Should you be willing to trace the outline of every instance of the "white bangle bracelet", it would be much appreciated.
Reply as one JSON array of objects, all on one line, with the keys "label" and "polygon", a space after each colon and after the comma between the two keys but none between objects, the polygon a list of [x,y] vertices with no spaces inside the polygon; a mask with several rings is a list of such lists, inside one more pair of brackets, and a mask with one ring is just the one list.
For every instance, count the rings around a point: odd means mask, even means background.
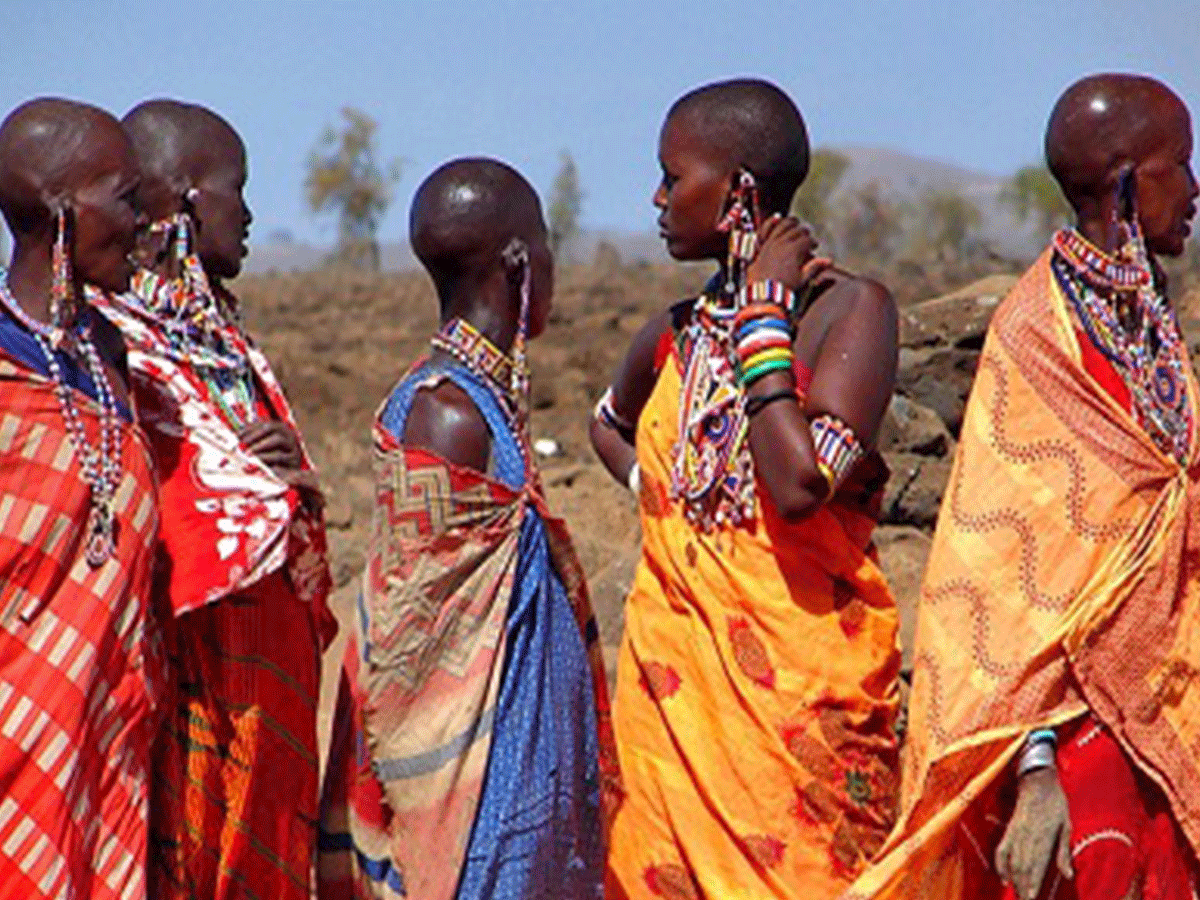
[{"label": "white bangle bracelet", "polygon": [[640,465],[635,461],[629,470],[626,479],[626,485],[628,489],[635,497],[639,495],[640,489]]},{"label": "white bangle bracelet", "polygon": [[1056,755],[1054,743],[1047,741],[1037,741],[1026,745],[1022,750],[1018,764],[1017,771],[1018,777],[1035,770],[1046,768],[1054,768],[1056,764]]}]

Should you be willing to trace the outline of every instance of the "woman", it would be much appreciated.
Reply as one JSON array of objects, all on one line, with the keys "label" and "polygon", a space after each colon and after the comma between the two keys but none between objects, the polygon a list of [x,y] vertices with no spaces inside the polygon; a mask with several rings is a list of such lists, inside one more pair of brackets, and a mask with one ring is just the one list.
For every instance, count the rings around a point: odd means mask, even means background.
[{"label": "woman", "polygon": [[810,277],[828,263],[808,263],[811,241],[794,220],[782,217],[808,168],[808,141],[798,109],[779,89],[762,81],[740,80],[705,86],[676,101],[659,139],[663,179],[655,196],[663,238],[675,259],[716,261],[720,269],[701,295],[655,317],[638,335],[592,426],[593,444],[610,471],[638,494],[643,532],[642,559],[628,603],[614,705],[614,723],[626,798],[614,824],[610,862],[610,897],[836,897],[882,842],[892,822],[896,763],[896,609],[869,545],[886,468],[871,450],[893,386],[897,339],[895,306],[882,286],[831,270],[813,287]]},{"label": "woman", "polygon": [[160,635],[150,608],[151,575],[158,523],[152,464],[130,412],[120,337],[82,298],[85,285],[113,292],[127,289],[138,221],[134,200],[139,178],[136,158],[117,120],[98,108],[61,99],[36,99],[16,109],[0,126],[0,206],[14,241],[10,267],[0,278],[0,664],[0,891],[10,897],[145,897],[150,751],[165,676]]},{"label": "woman", "polygon": [[325,603],[329,582],[319,493],[288,405],[265,359],[243,332],[237,301],[223,283],[239,273],[251,217],[241,194],[246,178],[245,148],[230,124],[202,107],[167,100],[142,103],[123,120],[143,173],[139,199],[153,220],[141,249],[143,261],[130,293],[101,300],[101,308],[125,333],[133,382],[161,478],[163,564],[156,590],[171,612],[172,711],[156,749],[151,880],[154,896],[310,898],[315,847],[318,776],[316,724],[320,655],[334,628]]}]

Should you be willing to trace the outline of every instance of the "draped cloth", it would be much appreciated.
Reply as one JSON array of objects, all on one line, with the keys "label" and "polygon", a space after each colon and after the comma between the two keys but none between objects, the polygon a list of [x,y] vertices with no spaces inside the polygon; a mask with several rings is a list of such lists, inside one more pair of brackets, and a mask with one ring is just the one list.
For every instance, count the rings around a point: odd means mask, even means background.
[{"label": "draped cloth", "polygon": [[614,701],[614,724],[626,797],[614,822],[608,889],[609,898],[830,898],[839,895],[882,843],[891,826],[895,802],[897,683],[899,664],[896,606],[869,544],[886,469],[876,453],[860,463],[836,498],[801,523],[785,523],[758,487],[751,520],[706,532],[692,526],[669,492],[681,390],[681,348],[673,344],[638,424],[636,440],[641,482],[642,557],[629,598]]},{"label": "draped cloth", "polygon": [[[166,678],[160,633],[149,603],[158,516],[151,460],[141,434],[123,415],[118,432],[123,470],[115,495],[116,554],[94,569],[84,558],[91,496],[50,379],[31,336],[0,315],[0,593],[0,895],[17,898],[145,898],[150,750]],[[100,409],[91,380],[60,356],[89,445],[100,446]]]},{"label": "draped cloth", "polygon": [[[326,605],[330,579],[321,512],[240,445],[234,426],[211,397],[202,372],[175,347],[137,289],[148,282],[140,277],[132,294],[93,299],[125,335],[133,386],[161,479],[161,568],[155,588],[174,614],[168,628],[173,687],[171,712],[155,749],[151,883],[155,897],[207,897],[310,898],[317,837],[318,757],[316,728],[320,655],[337,627]],[[255,380],[258,418],[277,418],[297,428],[288,404],[263,355],[248,342],[245,348]],[[311,463],[304,454],[304,473],[315,487]]]},{"label": "draped cloth", "polygon": [[[376,513],[354,634],[347,649],[323,801],[320,897],[411,898],[422,900],[599,896],[604,846],[602,794],[611,806],[618,790],[598,638],[582,574],[563,523],[547,513],[538,483],[498,405],[481,382],[459,366],[430,366],[404,378],[382,409],[374,430]],[[449,377],[473,399],[491,430],[494,473],[488,477],[399,442],[414,393]]]},{"label": "draped cloth", "polygon": [[[1028,730],[1070,722],[1089,712],[1102,727],[1101,743],[1112,740],[1143,781],[1161,792],[1175,824],[1194,852],[1200,837],[1200,756],[1196,738],[1200,714],[1200,587],[1196,434],[1183,464],[1163,454],[1120,401],[1089,370],[1047,252],[1017,284],[995,313],[981,357],[921,594],[900,817],[876,864],[861,877],[847,896],[900,898],[972,896],[971,873],[995,845],[980,846],[969,825],[992,803]],[[1186,365],[1187,391],[1195,419],[1196,382]]]}]

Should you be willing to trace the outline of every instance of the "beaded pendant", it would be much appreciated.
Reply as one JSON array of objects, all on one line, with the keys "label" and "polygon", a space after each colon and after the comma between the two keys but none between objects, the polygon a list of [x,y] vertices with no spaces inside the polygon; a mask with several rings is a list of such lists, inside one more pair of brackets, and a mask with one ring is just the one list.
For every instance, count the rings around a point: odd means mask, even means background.
[{"label": "beaded pendant", "polygon": [[729,249],[723,285],[711,286],[696,301],[692,318],[678,338],[684,372],[679,407],[678,431],[671,474],[671,498],[681,502],[686,519],[704,532],[727,525],[737,525],[754,517],[755,486],[753,465],[748,446],[748,420],[745,410],[745,396],[736,376],[733,322],[747,264],[756,252],[758,207],[755,181],[751,173],[742,170],[719,228],[729,233]]},{"label": "beaded pendant", "polygon": [[110,496],[93,502],[88,518],[85,557],[88,564],[94,568],[101,565],[116,553],[115,517]]},{"label": "beaded pendant", "polygon": [[1189,456],[1192,425],[1185,366],[1190,363],[1174,311],[1157,287],[1136,224],[1129,224],[1126,248],[1116,259],[1091,245],[1073,229],[1063,229],[1054,237],[1051,267],[1087,337],[1118,372],[1130,392],[1134,414],[1159,449],[1182,464]]},{"label": "beaded pendant", "polygon": [[[85,529],[84,555],[88,565],[97,569],[116,553],[116,525],[114,498],[122,473],[120,426],[115,397],[104,366],[91,338],[89,321],[84,320],[68,330],[60,324],[52,327],[35,320],[24,311],[7,286],[7,273],[0,269],[0,300],[12,316],[31,332],[44,355],[71,444],[79,459],[83,477],[90,490],[90,508]],[[96,388],[100,407],[99,448],[91,447],[72,390],[67,382],[56,353],[58,342],[63,343],[69,330]]]}]

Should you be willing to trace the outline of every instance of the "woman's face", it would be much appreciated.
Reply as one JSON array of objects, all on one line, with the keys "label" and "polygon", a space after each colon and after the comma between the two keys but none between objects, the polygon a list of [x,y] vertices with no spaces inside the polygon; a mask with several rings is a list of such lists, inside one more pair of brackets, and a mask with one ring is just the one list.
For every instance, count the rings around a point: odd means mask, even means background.
[{"label": "woman's face", "polygon": [[247,242],[252,216],[243,196],[247,175],[245,152],[240,139],[231,132],[226,140],[219,141],[213,146],[211,160],[188,194],[193,223],[194,248],[208,274],[219,279],[231,279],[238,275],[248,250]]},{"label": "woman's face", "polygon": [[115,126],[101,131],[88,148],[91,156],[81,169],[80,186],[71,194],[70,205],[73,212],[72,231],[72,260],[77,277],[106,291],[120,293],[127,290],[134,268],[130,256],[134,249],[137,233],[144,221],[136,205],[136,193],[140,177],[133,150],[120,128]]},{"label": "woman's face", "polygon": [[660,233],[671,256],[679,260],[725,259],[729,237],[717,227],[725,211],[734,172],[717,162],[687,118],[669,117],[660,134],[659,157],[663,175],[652,201],[660,213],[658,219]]},{"label": "woman's face", "polygon": [[1157,141],[1155,151],[1135,165],[1138,216],[1147,248],[1157,255],[1173,257],[1183,253],[1186,241],[1191,233],[1190,224],[1196,213],[1196,199],[1200,192],[1191,165],[1193,145],[1190,117],[1180,103],[1175,108],[1163,114],[1161,129],[1161,140]]}]

